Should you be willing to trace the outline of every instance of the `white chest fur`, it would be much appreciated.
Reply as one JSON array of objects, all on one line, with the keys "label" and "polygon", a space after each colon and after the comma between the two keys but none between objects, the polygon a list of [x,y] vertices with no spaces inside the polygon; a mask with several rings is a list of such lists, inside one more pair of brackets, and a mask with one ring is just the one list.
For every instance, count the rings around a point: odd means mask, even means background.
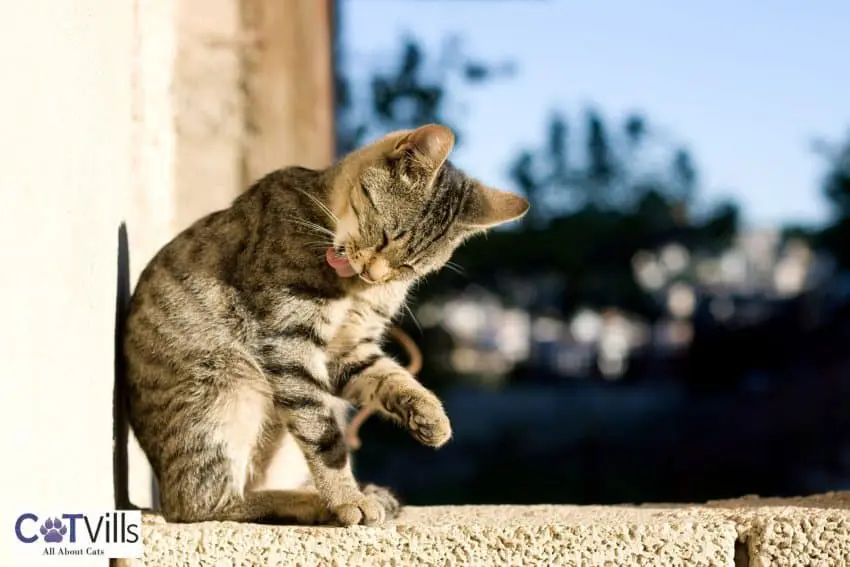
[{"label": "white chest fur", "polygon": [[403,305],[408,288],[405,284],[394,283],[385,285],[378,285],[368,288],[346,300],[345,306],[333,307],[344,311],[341,315],[338,310],[333,313],[334,318],[341,321],[332,336],[327,349],[330,360],[348,351],[366,337],[376,338],[383,333],[388,322],[387,317],[395,315]]}]

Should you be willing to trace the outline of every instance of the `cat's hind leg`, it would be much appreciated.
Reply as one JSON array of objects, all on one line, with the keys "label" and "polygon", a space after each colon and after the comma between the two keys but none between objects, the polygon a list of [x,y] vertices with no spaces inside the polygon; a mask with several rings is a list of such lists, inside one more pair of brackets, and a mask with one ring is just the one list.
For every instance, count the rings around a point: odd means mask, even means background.
[{"label": "cat's hind leg", "polygon": [[333,517],[315,490],[302,489],[286,491],[266,491],[248,492],[242,495],[229,493],[212,508],[199,506],[191,507],[182,507],[179,512],[170,511],[164,513],[165,520],[176,522],[229,521],[285,524],[289,523],[305,525],[324,524],[330,523]]},{"label": "cat's hind leg", "polygon": [[256,470],[256,454],[268,436],[268,430],[276,425],[272,399],[267,383],[250,366],[243,368],[231,368],[230,380],[219,382],[211,373],[199,374],[198,379],[205,378],[204,389],[196,387],[192,381],[184,381],[172,395],[182,409],[171,413],[171,419],[162,425],[160,434],[163,441],[157,461],[161,466],[158,474],[163,514],[168,521],[187,522],[215,520],[222,521],[274,521],[310,524],[328,522],[331,518],[329,511],[316,492],[308,490],[270,490],[252,491],[248,488],[260,471]]}]

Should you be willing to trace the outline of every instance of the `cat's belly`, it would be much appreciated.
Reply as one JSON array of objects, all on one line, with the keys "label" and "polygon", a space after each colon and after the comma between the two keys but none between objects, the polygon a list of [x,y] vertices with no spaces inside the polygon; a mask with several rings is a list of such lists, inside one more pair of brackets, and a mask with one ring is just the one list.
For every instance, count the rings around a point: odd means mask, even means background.
[{"label": "cat's belly", "polygon": [[257,490],[285,490],[302,488],[309,485],[311,481],[311,475],[304,456],[293,437],[288,433],[283,436],[282,441],[270,463],[262,481],[252,489]]}]

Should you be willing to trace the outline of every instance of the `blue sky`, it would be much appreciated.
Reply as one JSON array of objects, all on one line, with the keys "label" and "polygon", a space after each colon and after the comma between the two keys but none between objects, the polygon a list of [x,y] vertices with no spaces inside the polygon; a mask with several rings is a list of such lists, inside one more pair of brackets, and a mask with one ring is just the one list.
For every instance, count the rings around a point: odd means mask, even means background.
[{"label": "blue sky", "polygon": [[824,163],[810,149],[814,137],[842,140],[850,131],[850,2],[843,0],[583,0],[342,0],[343,39],[352,69],[359,73],[396,60],[390,56],[406,34],[415,36],[437,52],[447,34],[462,34],[466,51],[488,60],[510,59],[517,64],[517,75],[480,89],[456,92],[456,100],[463,104],[454,121],[465,134],[465,144],[452,159],[476,176],[493,185],[508,185],[505,167],[518,148],[540,143],[547,117],[556,109],[576,118],[591,103],[613,121],[637,110],[692,151],[701,172],[700,200],[709,204],[729,195],[742,204],[748,224],[763,226],[790,221],[811,223],[827,219],[827,209],[819,188]]}]

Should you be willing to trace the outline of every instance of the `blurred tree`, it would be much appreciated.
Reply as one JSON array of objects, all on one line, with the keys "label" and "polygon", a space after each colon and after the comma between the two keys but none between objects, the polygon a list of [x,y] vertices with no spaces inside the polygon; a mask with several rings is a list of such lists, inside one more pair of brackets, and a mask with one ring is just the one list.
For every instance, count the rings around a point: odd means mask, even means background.
[{"label": "blurred tree", "polygon": [[666,201],[689,205],[693,201],[698,183],[698,174],[690,153],[684,148],[660,148],[668,154],[669,167],[657,167],[654,160],[642,158],[646,154],[657,153],[661,136],[654,136],[645,118],[636,114],[627,117],[621,131],[612,130],[598,111],[591,109],[585,114],[584,143],[576,144],[569,135],[571,130],[565,117],[561,114],[552,115],[546,128],[544,146],[539,150],[524,149],[510,165],[509,174],[520,190],[526,194],[535,206],[531,222],[542,222],[585,207],[622,211],[640,204],[645,195],[653,192],[664,196]]},{"label": "blurred tree", "polygon": [[826,155],[830,161],[830,170],[827,175],[824,184],[824,191],[827,197],[834,207],[836,216],[840,218],[850,218],[850,137],[842,146],[829,148]]},{"label": "blurred tree", "polygon": [[532,203],[531,213],[517,231],[494,231],[486,241],[471,241],[456,256],[472,279],[494,280],[498,271],[525,275],[559,273],[568,281],[560,308],[566,313],[583,306],[601,307],[616,306],[652,319],[660,315],[659,306],[636,284],[630,261],[638,250],[657,248],[669,242],[677,242],[689,248],[715,252],[728,246],[737,231],[740,214],[733,203],[722,203],[699,222],[692,220],[690,210],[696,198],[699,176],[693,159],[687,149],[669,145],[661,135],[656,135],[646,118],[636,114],[627,117],[621,129],[611,128],[598,111],[588,110],[584,118],[583,141],[577,139],[564,114],[554,114],[547,125],[541,148],[522,150],[509,167],[509,176]]},{"label": "blurred tree", "polygon": [[670,193],[673,198],[684,203],[690,203],[693,199],[697,183],[697,174],[690,153],[683,149],[680,149],[675,152],[672,163],[672,178],[670,186]]},{"label": "blurred tree", "polygon": [[815,242],[830,252],[842,268],[850,268],[850,135],[843,144],[839,145],[821,142],[816,145],[816,151],[825,158],[828,164],[828,169],[823,182],[823,191],[832,208],[833,221],[825,229],[815,236]]},{"label": "blurred tree", "polygon": [[337,154],[343,155],[376,136],[394,130],[411,128],[434,122],[449,125],[456,133],[456,145],[461,143],[461,133],[453,122],[448,94],[449,85],[457,82],[466,87],[485,84],[497,78],[510,75],[514,70],[509,62],[496,63],[486,62],[468,55],[457,37],[448,37],[437,57],[428,57],[419,41],[410,37],[403,41],[396,64],[386,70],[374,69],[371,77],[365,77],[362,84],[344,70],[339,60],[336,65],[337,141]]},{"label": "blurred tree", "polygon": [[[552,113],[542,134],[542,143],[522,149],[509,164],[510,179],[532,202],[531,214],[512,227],[490,231],[487,237],[472,239],[459,249],[454,260],[464,268],[461,274],[445,270],[417,289],[414,302],[441,301],[474,283],[500,294],[505,303],[521,303],[527,310],[565,316],[580,307],[617,307],[652,320],[660,316],[662,306],[635,282],[631,261],[638,250],[654,249],[671,241],[684,242],[690,248],[722,246],[737,232],[738,209],[726,202],[697,223],[690,214],[699,186],[699,172],[691,153],[661,136],[646,118],[636,113],[614,123],[594,108],[573,122],[563,113]],[[390,64],[356,75],[337,58],[337,154],[343,154],[388,131],[439,121],[452,127],[462,145],[464,124],[458,124],[455,94],[474,86],[485,85],[512,72],[510,65],[484,62],[468,55],[454,37],[436,53],[426,52],[419,41],[407,38]],[[621,479],[595,479],[596,467],[583,468],[574,464],[599,461],[597,445],[584,443],[584,462],[564,447],[543,456],[554,463],[554,455],[568,455],[555,467],[556,475],[528,475],[528,458],[519,458],[493,472],[494,461],[483,456],[477,462],[481,473],[471,485],[447,487],[461,501],[521,500],[523,495],[505,493],[505,482],[493,484],[487,480],[507,475],[519,481],[534,480],[550,501],[568,497],[564,486],[576,486],[579,501],[588,490],[645,490],[652,478],[634,480],[633,487],[624,487]],[[419,379],[438,392],[464,381],[452,363],[459,339],[440,326],[417,329],[409,317],[401,323],[427,355]],[[357,466],[364,479],[385,469],[386,454],[403,451],[425,469],[433,452],[419,446],[408,435],[380,420],[369,420],[362,435],[370,440],[358,455]],[[498,444],[501,453],[520,455],[521,438],[508,436]],[[525,285],[512,286],[513,276],[526,280]],[[539,369],[529,367],[525,374],[540,374]],[[534,294],[515,291],[532,287]],[[546,286],[554,278],[558,285]]]}]

